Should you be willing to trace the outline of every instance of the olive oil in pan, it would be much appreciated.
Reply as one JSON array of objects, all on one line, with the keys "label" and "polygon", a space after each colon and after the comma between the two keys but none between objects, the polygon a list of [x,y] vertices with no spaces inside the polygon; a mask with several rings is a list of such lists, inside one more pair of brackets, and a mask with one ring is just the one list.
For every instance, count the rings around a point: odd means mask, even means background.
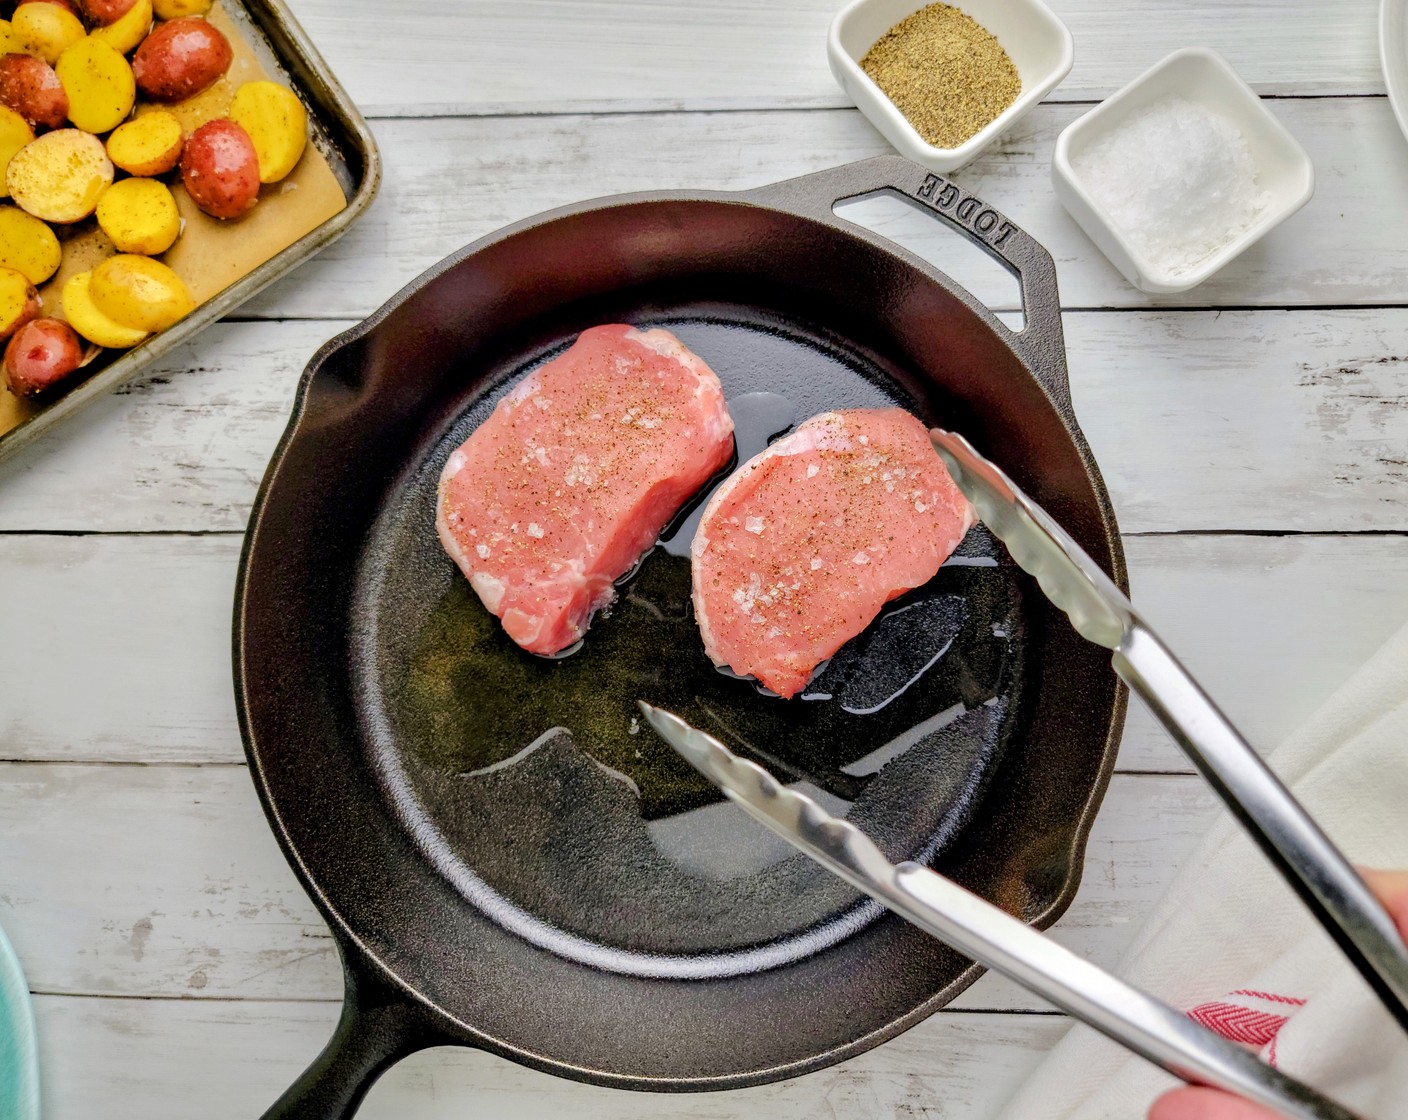
[{"label": "olive oil in pan", "polygon": [[[718,801],[718,792],[641,724],[635,704],[638,698],[677,712],[790,780],[803,781],[847,803],[859,798],[876,773],[857,764],[894,744],[920,740],[912,732],[941,712],[973,710],[1015,688],[1014,644],[1020,632],[1015,575],[1001,547],[980,525],[970,532],[952,559],[928,584],[889,604],[876,621],[820,669],[798,700],[782,701],[753,682],[718,672],[706,656],[692,611],[688,550],[707,492],[678,516],[657,547],[618,586],[617,602],[595,619],[579,653],[549,660],[524,652],[509,639],[462,578],[451,581],[414,641],[400,687],[401,739],[428,768],[470,780],[518,755],[552,728],[565,728],[576,747],[638,789],[640,813],[650,822]],[[729,400],[742,462],[800,418],[787,400],[773,393],[748,393]]]}]

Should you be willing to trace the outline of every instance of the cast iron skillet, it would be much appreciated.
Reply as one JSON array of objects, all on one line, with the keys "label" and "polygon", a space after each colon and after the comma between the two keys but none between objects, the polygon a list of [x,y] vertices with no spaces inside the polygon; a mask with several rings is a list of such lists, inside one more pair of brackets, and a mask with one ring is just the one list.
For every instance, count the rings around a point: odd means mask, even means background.
[{"label": "cast iron skillet", "polygon": [[[601,199],[529,219],[457,252],[314,356],[254,508],[241,566],[234,625],[236,694],[250,766],[269,819],[292,865],[331,926],[343,958],[348,998],[333,1040],[268,1117],[349,1117],[378,1072],[406,1053],[445,1042],[476,1046],[562,1076],[640,1090],[730,1088],[792,1076],[852,1056],[896,1034],[957,996],[981,970],[802,859],[779,851],[630,718],[635,696],[672,706],[844,808],[896,858],[919,857],[1041,928],[1055,921],[1075,895],[1085,838],[1114,760],[1125,702],[1102,650],[1081,641],[979,526],[931,584],[899,601],[815,680],[806,700],[779,701],[707,664],[688,608],[687,524],[622,582],[615,612],[596,621],[581,651],[553,663],[522,654],[492,625],[434,539],[433,490],[442,462],[515,380],[600,321],[669,326],[717,370],[736,414],[745,457],[790,422],[832,407],[899,404],[964,433],[1053,514],[1122,585],[1124,562],[1108,497],[1071,412],[1053,261],[992,207],[904,160],[887,156],[739,194],[670,192]],[[1021,278],[1027,327],[1015,334],[938,270],[832,213],[835,201],[893,191],[974,240]]]}]

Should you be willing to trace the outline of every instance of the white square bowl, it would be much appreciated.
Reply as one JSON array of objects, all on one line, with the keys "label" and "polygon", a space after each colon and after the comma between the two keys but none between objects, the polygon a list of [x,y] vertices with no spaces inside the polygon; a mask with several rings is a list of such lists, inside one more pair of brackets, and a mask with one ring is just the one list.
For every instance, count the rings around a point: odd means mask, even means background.
[{"label": "white square bowl", "polygon": [[[1053,185],[1059,200],[1092,241],[1133,285],[1147,293],[1177,293],[1199,285],[1308,202],[1314,191],[1313,166],[1306,152],[1219,53],[1202,47],[1177,50],[1067,127],[1058,137],[1052,164]],[[1177,273],[1140,252],[1118,228],[1081,183],[1071,164],[1089,143],[1165,95],[1176,94],[1202,104],[1230,119],[1242,133],[1258,171],[1258,185],[1271,196],[1266,208],[1245,231],[1193,269]]]},{"label": "white square bowl", "polygon": [[949,173],[969,162],[1037,104],[1069,74],[1074,58],[1072,34],[1043,0],[950,0],[950,4],[980,24],[999,41],[1018,71],[1021,88],[1013,104],[967,141],[955,148],[939,148],[927,143],[862,68],[859,61],[889,29],[928,4],[928,0],[852,0],[831,22],[827,44],[828,61],[834,77],[864,115],[901,154],[934,171]]}]

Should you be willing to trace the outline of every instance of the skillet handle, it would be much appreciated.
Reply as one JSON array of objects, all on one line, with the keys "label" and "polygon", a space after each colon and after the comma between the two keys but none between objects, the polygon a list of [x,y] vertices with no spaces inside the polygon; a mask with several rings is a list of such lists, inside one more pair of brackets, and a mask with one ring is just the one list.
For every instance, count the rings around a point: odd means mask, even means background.
[{"label": "skillet handle", "polygon": [[369,967],[353,960],[354,949],[341,945],[347,990],[341,1016],[330,1042],[286,1092],[267,1111],[261,1120],[350,1120],[376,1079],[396,1061],[418,1050],[447,1041],[427,1023],[407,998],[371,974]]},{"label": "skillet handle", "polygon": [[[893,249],[893,243],[836,216],[833,208],[838,203],[882,192],[894,193],[916,207],[934,215],[1000,262],[1019,282],[1025,329],[1016,332],[998,322],[997,327],[1033,368],[1043,387],[1066,416],[1072,411],[1055,263],[1046,249],[996,209],[947,178],[897,155],[886,155],[816,172],[741,193],[752,201],[817,220],[831,226],[877,238]],[[968,300],[976,309],[983,306],[969,294]]]}]

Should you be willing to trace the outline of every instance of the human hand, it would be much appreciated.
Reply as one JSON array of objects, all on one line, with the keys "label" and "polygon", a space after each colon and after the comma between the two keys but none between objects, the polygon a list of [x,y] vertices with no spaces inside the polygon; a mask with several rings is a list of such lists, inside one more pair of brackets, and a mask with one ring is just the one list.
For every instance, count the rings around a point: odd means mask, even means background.
[{"label": "human hand", "polygon": [[[1201,1087],[1183,1087],[1167,1093],[1156,1101],[1150,1110],[1148,1120],[1279,1120],[1277,1114],[1220,1091]],[[1408,871],[1383,871],[1361,870],[1365,881],[1383,903],[1396,924],[1401,935],[1408,941]]]}]

